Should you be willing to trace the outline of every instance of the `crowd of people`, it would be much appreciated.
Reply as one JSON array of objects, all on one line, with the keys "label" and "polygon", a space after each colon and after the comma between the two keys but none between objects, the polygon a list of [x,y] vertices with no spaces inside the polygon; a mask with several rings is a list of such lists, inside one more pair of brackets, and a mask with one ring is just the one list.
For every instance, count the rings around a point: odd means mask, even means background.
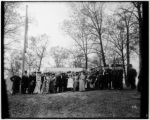
[{"label": "crowd of people", "polygon": [[[69,71],[65,73],[60,73],[62,72],[57,73],[53,73],[49,72],[48,73],[34,72],[28,76],[26,70],[22,78],[17,75],[12,76],[10,79],[12,80],[13,84],[12,88],[13,92],[12,94],[15,94],[20,92],[20,88],[22,94],[39,94],[58,93],[68,91],[74,91],[72,92],[79,91],[84,91],[96,89],[104,90],[105,89],[115,89],[119,90],[123,89],[123,70],[124,69],[115,67],[111,68],[107,67],[108,68],[98,69],[100,70],[95,69],[91,69],[91,71],[86,72],[88,71],[73,72]],[[136,87],[135,83],[135,79],[137,75],[136,70],[132,68],[132,66],[131,65],[129,70],[128,77],[128,81],[131,89],[135,89]]]}]

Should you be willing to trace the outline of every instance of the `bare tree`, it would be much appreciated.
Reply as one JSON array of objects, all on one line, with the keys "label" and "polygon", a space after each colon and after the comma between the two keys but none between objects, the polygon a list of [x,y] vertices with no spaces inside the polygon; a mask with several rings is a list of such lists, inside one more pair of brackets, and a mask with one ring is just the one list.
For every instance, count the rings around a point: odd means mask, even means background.
[{"label": "bare tree", "polygon": [[[40,71],[42,63],[42,61],[46,54],[46,50],[48,42],[48,36],[45,34],[35,37],[31,37],[30,40],[31,40],[30,49],[32,51],[32,55],[28,50],[28,57],[32,57],[32,59],[33,61],[36,60],[36,63],[34,65],[36,64],[37,66],[37,70]],[[32,61],[28,61],[31,62],[31,63],[28,64],[31,65]]]},{"label": "bare tree", "polygon": [[92,57],[89,59],[89,66],[93,68],[94,67],[100,67],[100,68],[102,67],[98,64],[101,63],[99,61],[99,57],[96,55]]},{"label": "bare tree", "polygon": [[143,4],[142,2],[131,2],[130,9],[128,8],[120,8],[127,13],[133,14],[134,20],[134,22],[132,22],[132,28],[131,26],[130,30],[133,30],[134,36],[132,34],[133,41],[130,42],[134,42],[130,44],[133,44],[131,48],[130,49],[134,51],[137,55],[141,55],[139,53],[139,46],[138,46],[141,39],[141,33],[143,32],[141,32],[143,21],[143,12],[142,8]]},{"label": "bare tree", "polygon": [[26,57],[26,64],[28,67],[29,73],[34,70],[38,69],[37,61],[36,57],[33,53],[28,51]]},{"label": "bare tree", "polygon": [[104,4],[103,2],[99,3],[101,2],[85,2],[87,3],[83,3],[83,9],[81,11],[83,15],[85,15],[88,22],[87,25],[89,29],[90,34],[95,36],[98,39],[94,39],[94,43],[99,45],[102,58],[103,64],[105,67],[106,65],[105,54],[103,44],[103,39],[104,41],[103,35],[105,31],[104,24],[104,15],[103,11],[104,7],[103,8]]},{"label": "bare tree", "polygon": [[[110,50],[113,52],[117,52],[115,53],[119,55],[120,56],[116,58],[118,59],[119,58],[121,58],[122,63],[125,77],[125,81],[128,85],[126,77],[126,75],[125,63],[126,57],[126,32],[124,30],[125,28],[123,22],[119,20],[115,20],[117,19],[110,17],[112,18],[108,19],[108,33],[109,37],[108,41],[110,42]],[[117,60],[116,59],[114,55],[113,61]]]},{"label": "bare tree", "polygon": [[7,50],[11,46],[9,45],[15,42],[18,42],[19,39],[17,37],[19,34],[19,30],[22,26],[23,24],[24,26],[24,22],[21,15],[17,12],[17,8],[18,9],[20,4],[15,2],[4,2],[4,42],[5,50],[7,47]]},{"label": "bare tree", "polygon": [[72,61],[73,67],[78,68],[76,67],[82,68],[84,65],[85,58],[84,55],[80,50],[76,49],[73,49],[69,50],[71,58],[73,62]]},{"label": "bare tree", "polygon": [[136,17],[138,21],[139,29],[139,43],[140,41],[139,50],[140,61],[140,65],[139,69],[140,67],[139,76],[138,87],[138,91],[141,91],[143,89],[141,83],[143,76],[142,71],[144,71],[144,69],[142,65],[143,61],[142,50],[142,42],[144,37],[142,33],[143,30],[144,32],[143,19],[143,7],[146,6],[146,3],[140,2],[132,2],[133,6],[135,7],[137,11],[136,10],[136,14],[134,14]]},{"label": "bare tree", "polygon": [[10,65],[9,68],[9,72],[13,73],[11,74],[14,75],[17,73],[20,73],[21,69],[21,61],[22,59],[21,52],[17,51],[13,51],[11,54],[10,64],[8,65]]},{"label": "bare tree", "polygon": [[[127,72],[129,70],[130,58],[131,51],[130,53],[131,49],[130,51],[131,46],[130,48],[131,44],[131,38],[132,38],[131,34],[133,31],[132,32],[132,28],[136,23],[137,25],[136,19],[135,21],[134,11],[134,7],[130,6],[129,7],[128,6],[125,10],[124,7],[119,8],[119,10],[121,11],[117,12],[118,17],[119,15],[120,21],[121,19],[124,23],[124,25],[126,32],[126,47],[127,55],[126,53],[127,57]],[[130,11],[132,12],[128,12],[126,9],[128,9]],[[126,85],[128,86],[128,81]],[[128,75],[127,76],[128,78]]]},{"label": "bare tree", "polygon": [[52,47],[50,51],[50,53],[54,60],[56,65],[56,67],[64,67],[65,65],[64,66],[64,61],[69,57],[69,53],[68,50],[62,47],[56,46],[57,47]]},{"label": "bare tree", "polygon": [[76,9],[73,9],[74,13],[71,20],[68,20],[64,22],[65,29],[67,34],[75,41],[76,47],[78,47],[79,50],[82,51],[83,56],[84,54],[85,62],[85,67],[87,70],[88,66],[88,56],[90,53],[93,45],[91,39],[93,39],[91,35],[90,36],[89,31],[87,27],[86,22],[87,22],[85,17],[82,15],[80,10],[76,11],[77,7]]}]

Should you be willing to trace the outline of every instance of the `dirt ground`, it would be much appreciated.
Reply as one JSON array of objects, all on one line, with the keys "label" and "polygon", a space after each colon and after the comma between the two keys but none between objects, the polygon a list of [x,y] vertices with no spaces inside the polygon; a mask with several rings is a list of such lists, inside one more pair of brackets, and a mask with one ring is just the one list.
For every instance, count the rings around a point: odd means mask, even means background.
[{"label": "dirt ground", "polygon": [[13,118],[136,118],[140,117],[140,94],[136,92],[138,91],[126,90],[119,91],[115,90],[93,90],[95,91],[77,92],[68,92],[53,94],[41,94],[27,95],[29,94],[23,95],[10,95],[8,96],[10,117]]}]

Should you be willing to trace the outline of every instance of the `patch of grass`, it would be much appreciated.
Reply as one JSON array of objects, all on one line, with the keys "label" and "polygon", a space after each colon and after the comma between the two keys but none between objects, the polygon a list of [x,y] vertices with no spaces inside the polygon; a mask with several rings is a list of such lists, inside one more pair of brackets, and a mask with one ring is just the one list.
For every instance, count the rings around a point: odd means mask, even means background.
[{"label": "patch of grass", "polygon": [[138,118],[140,114],[140,94],[135,91],[128,90],[128,91],[124,90],[120,91],[110,90],[94,90],[96,91],[76,92],[69,92],[54,94],[47,94],[25,95],[15,95],[13,96],[9,95],[9,109],[11,118],[126,118],[133,117]]}]

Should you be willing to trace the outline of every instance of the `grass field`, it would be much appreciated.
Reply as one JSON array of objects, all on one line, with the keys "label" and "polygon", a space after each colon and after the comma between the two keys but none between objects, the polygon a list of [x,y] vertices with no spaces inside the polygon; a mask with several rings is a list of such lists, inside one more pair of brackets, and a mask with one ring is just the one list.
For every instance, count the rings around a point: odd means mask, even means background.
[{"label": "grass field", "polygon": [[53,94],[45,94],[27,95],[29,94],[23,95],[10,95],[8,96],[10,117],[13,118],[136,118],[140,117],[140,94],[136,92],[138,91],[126,90],[119,91],[115,90],[94,90],[96,91],[76,92],[68,92]]}]

